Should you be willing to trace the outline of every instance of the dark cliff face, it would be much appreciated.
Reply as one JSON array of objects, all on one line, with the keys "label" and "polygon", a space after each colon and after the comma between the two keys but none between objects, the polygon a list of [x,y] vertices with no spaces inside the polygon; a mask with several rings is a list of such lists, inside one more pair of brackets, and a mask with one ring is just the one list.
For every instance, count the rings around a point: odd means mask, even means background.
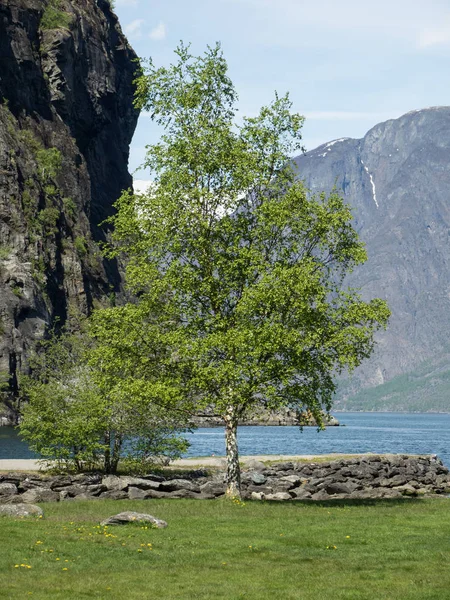
[{"label": "dark cliff face", "polygon": [[26,368],[26,356],[31,346],[57,318],[63,322],[71,311],[85,313],[98,301],[103,301],[111,292],[120,290],[120,275],[115,264],[103,262],[96,242],[106,238],[106,228],[98,225],[113,212],[112,206],[122,190],[131,186],[132,181],[127,169],[129,146],[139,116],[133,107],[133,82],[136,67],[135,56],[106,0],[0,0],[0,381],[15,387],[17,370]]},{"label": "dark cliff face", "polygon": [[[354,210],[356,228],[367,247],[369,260],[348,278],[347,283],[360,288],[364,298],[381,297],[388,301],[392,314],[388,331],[378,334],[378,345],[374,356],[358,369],[352,381],[343,387],[348,395],[363,387],[377,386],[407,373],[414,379],[422,369],[424,375],[431,376],[434,368],[442,371],[450,367],[450,107],[438,107],[408,113],[400,118],[376,125],[362,140],[344,139],[328,143],[296,159],[300,177],[312,191],[330,191],[335,185]],[[428,395],[433,405],[433,386],[428,385]],[[427,408],[425,397],[423,408]]]}]

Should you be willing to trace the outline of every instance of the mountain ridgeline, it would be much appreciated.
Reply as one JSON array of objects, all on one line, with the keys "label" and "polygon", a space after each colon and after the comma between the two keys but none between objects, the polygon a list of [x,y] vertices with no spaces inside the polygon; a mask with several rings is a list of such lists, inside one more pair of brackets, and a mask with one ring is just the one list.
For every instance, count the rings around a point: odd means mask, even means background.
[{"label": "mountain ridgeline", "polygon": [[118,265],[102,260],[98,245],[107,235],[107,229],[98,225],[113,212],[112,206],[122,190],[133,185],[127,169],[129,148],[138,116],[133,104],[136,57],[123,34],[107,0],[1,0],[0,5],[0,388],[6,401],[17,385],[17,372],[26,369],[30,348],[56,323],[64,323],[70,313],[88,313],[96,303],[105,303],[122,289]]},{"label": "mountain ridgeline", "polygon": [[298,175],[312,192],[330,191],[335,187],[353,208],[355,226],[367,249],[369,260],[350,275],[345,283],[360,288],[363,299],[379,297],[387,300],[392,312],[388,330],[377,335],[378,344],[372,357],[359,367],[351,378],[342,380],[336,403],[337,408],[351,410],[450,411],[450,107],[436,107],[410,112],[397,119],[378,124],[361,139],[344,138],[327,143],[297,158]]}]

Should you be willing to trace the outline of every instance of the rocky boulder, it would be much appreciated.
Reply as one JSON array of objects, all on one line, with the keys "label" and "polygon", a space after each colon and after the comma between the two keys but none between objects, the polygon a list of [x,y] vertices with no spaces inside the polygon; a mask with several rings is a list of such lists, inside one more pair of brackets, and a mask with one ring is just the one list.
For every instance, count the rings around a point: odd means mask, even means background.
[{"label": "rocky boulder", "polygon": [[101,526],[122,525],[132,523],[150,523],[152,527],[159,528],[166,528],[168,523],[149,514],[141,513],[130,511],[126,511],[121,513],[114,515],[108,518],[101,522]]}]

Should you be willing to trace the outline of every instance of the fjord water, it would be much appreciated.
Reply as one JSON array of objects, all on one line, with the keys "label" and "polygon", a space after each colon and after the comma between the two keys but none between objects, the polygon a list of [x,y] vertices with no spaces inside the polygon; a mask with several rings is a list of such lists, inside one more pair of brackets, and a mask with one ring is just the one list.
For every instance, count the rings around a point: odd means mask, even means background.
[{"label": "fjord water", "polygon": [[[296,427],[240,427],[238,435],[240,455],[276,454],[299,455],[303,454],[356,453],[379,453],[436,454],[450,467],[450,414],[358,413],[335,413],[342,426],[330,427],[319,433],[315,427],[305,427],[302,432]],[[187,436],[191,444],[187,456],[223,455],[225,451],[223,428],[206,429],[202,428]]]},{"label": "fjord water", "polygon": [[[371,452],[378,453],[437,454],[450,468],[450,414],[359,413],[340,413],[335,415],[341,423],[341,427],[330,427],[320,433],[313,427],[305,427],[302,433],[298,427],[259,427],[253,426],[239,427],[238,438],[240,455],[258,455],[285,454],[289,455],[342,453],[346,454]],[[225,455],[224,428],[200,428],[187,436],[191,444],[186,456],[198,456]],[[0,459],[16,458],[21,459],[34,457],[24,442],[19,439],[15,430],[4,426],[0,431]]]}]

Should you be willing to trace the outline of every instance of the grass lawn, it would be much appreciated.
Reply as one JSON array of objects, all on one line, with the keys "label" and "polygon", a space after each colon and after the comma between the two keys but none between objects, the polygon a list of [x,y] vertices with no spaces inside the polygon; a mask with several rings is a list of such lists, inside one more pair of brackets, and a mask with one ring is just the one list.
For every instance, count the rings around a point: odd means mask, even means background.
[{"label": "grass lawn", "polygon": [[[69,502],[43,505],[45,518],[21,520],[8,517],[0,517],[0,599],[19,600],[29,598],[44,600],[115,599],[119,600],[172,599],[303,599],[307,600],[364,599],[376,600],[387,599],[450,599],[450,498],[421,500],[324,503],[279,503],[173,500]],[[105,528],[97,527],[101,519],[124,510],[147,512],[168,522],[168,528],[161,530],[145,528],[138,524]]]}]

